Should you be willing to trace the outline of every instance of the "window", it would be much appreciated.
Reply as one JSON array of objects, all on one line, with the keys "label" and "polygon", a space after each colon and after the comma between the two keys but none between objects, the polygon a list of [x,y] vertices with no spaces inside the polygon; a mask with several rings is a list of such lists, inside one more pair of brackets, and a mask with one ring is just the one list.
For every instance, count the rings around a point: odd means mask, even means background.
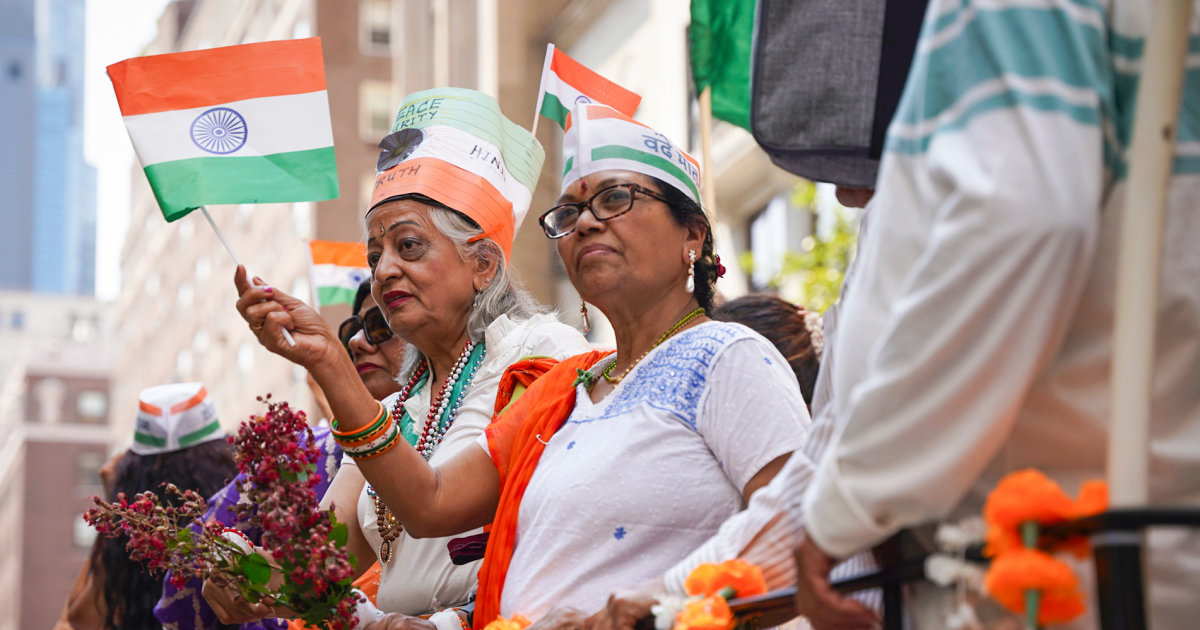
[{"label": "window", "polygon": [[76,401],[76,408],[79,415],[85,419],[103,419],[107,412],[107,393],[97,390],[86,390],[79,394]]},{"label": "window", "polygon": [[100,494],[102,484],[100,474],[100,470],[106,462],[104,453],[99,451],[82,451],[76,457],[76,483],[84,493]]},{"label": "window", "polygon": [[391,0],[361,0],[359,7],[360,37],[360,48],[364,54],[381,55],[386,55],[390,54],[391,30]]},{"label": "window", "polygon": [[364,141],[375,143],[390,133],[394,112],[391,101],[391,88],[390,83],[383,81],[366,80],[360,84],[360,135]]}]

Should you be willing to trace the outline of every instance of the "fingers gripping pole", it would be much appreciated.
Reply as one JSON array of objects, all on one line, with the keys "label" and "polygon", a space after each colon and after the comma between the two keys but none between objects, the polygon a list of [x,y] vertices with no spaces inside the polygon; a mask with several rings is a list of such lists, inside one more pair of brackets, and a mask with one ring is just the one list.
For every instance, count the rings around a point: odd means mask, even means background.
[{"label": "fingers gripping pole", "polygon": [[[206,206],[201,205],[200,209],[207,221],[218,238],[237,266],[243,266],[240,260],[231,247],[229,243],[211,216]],[[282,328],[283,335],[289,345],[294,347],[296,344],[289,330],[285,328]]]}]

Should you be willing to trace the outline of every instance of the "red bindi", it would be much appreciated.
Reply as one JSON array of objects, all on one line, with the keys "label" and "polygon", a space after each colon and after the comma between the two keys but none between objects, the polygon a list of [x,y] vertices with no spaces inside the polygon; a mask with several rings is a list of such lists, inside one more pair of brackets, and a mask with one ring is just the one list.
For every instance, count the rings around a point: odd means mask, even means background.
[{"label": "red bindi", "polygon": [[586,181],[581,181],[580,183],[580,187],[581,193],[586,193],[588,188]]}]

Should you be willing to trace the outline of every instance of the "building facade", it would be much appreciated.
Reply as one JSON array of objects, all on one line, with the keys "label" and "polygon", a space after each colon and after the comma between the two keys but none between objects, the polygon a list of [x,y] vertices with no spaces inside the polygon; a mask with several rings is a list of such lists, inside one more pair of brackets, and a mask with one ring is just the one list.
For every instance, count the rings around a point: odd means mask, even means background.
[{"label": "building facade", "polygon": [[93,495],[102,494],[98,472],[108,456],[111,437],[107,424],[111,370],[110,349],[108,345],[109,306],[84,298],[0,291],[0,431],[5,437],[0,443],[0,558],[0,630],[52,627],[61,610],[68,592],[94,541],[94,531],[81,519]]},{"label": "building facade", "polygon": [[0,232],[0,289],[91,295],[94,289],[96,213],[96,171],[83,157],[84,36],[85,0],[0,0],[0,137],[6,149],[0,157],[0,192],[6,201],[0,205],[0,223],[6,228]]}]

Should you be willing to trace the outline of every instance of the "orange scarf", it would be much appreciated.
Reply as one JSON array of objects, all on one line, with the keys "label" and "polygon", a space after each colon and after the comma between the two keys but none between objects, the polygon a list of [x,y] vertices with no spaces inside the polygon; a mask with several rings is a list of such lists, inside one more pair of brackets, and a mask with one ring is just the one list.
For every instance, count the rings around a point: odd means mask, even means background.
[{"label": "orange scarf", "polygon": [[483,561],[478,576],[479,581],[474,618],[474,628],[480,630],[499,616],[502,590],[515,545],[519,509],[521,500],[547,442],[571,414],[575,406],[577,370],[586,370],[610,352],[594,351],[565,359],[531,384],[526,392],[503,413],[496,417],[486,430],[489,451],[500,476],[500,497]]}]

